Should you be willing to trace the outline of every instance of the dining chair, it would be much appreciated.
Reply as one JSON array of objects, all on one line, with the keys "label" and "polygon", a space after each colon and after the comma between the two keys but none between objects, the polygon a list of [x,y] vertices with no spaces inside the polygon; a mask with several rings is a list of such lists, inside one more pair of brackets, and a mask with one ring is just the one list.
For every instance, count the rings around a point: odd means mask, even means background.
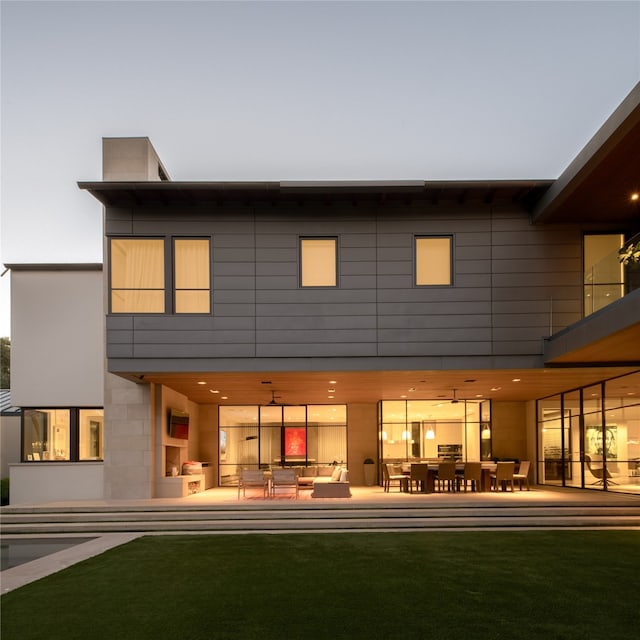
[{"label": "dining chair", "polygon": [[241,469],[238,482],[238,500],[240,496],[241,489],[242,491],[243,497],[246,497],[246,487],[262,487],[263,493],[263,498],[266,498],[268,494],[269,482],[264,472],[260,470],[253,470]]},{"label": "dining chair", "polygon": [[275,497],[277,488],[291,488],[295,490],[295,497],[298,498],[299,488],[296,471],[293,469],[280,469],[272,469],[271,488],[271,496]]},{"label": "dining chair", "polygon": [[410,492],[413,493],[414,485],[415,483],[416,490],[425,492],[428,479],[428,464],[424,463],[412,463],[410,467],[409,484]]},{"label": "dining chair", "polygon": [[390,463],[386,463],[382,465],[383,473],[383,487],[385,492],[389,492],[391,487],[391,482],[398,482],[399,490],[402,491],[406,486],[409,477],[402,473],[401,469],[396,468],[396,466]]},{"label": "dining chair", "polygon": [[499,491],[503,484],[510,484],[512,493],[514,489],[514,482],[515,462],[498,462],[496,466],[496,471],[491,474],[491,478],[492,488],[495,487],[495,491]]},{"label": "dining chair", "polygon": [[447,486],[449,491],[455,491],[457,482],[456,473],[456,462],[439,462],[438,467],[437,478],[438,490],[442,491],[444,486]]},{"label": "dining chair", "polygon": [[473,491],[479,492],[481,487],[482,471],[482,462],[465,462],[462,477],[459,479],[464,487],[464,491],[467,492],[467,483],[470,483],[472,492]]},{"label": "dining chair", "polygon": [[521,491],[523,482],[526,483],[527,490],[530,490],[529,479],[530,461],[522,461],[520,463],[518,472],[514,474],[513,478],[515,483],[519,485]]}]

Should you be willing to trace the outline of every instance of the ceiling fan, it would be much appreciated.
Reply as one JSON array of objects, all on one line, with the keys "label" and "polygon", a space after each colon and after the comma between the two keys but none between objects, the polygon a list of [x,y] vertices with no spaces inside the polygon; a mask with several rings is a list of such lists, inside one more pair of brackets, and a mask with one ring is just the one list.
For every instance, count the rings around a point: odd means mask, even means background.
[{"label": "ceiling fan", "polygon": [[277,399],[275,398],[280,398],[280,396],[276,396],[275,394],[276,392],[272,390],[271,392],[272,394],[272,398],[268,405],[274,406],[278,406],[281,404],[275,400]]},{"label": "ceiling fan", "polygon": [[456,396],[456,390],[457,389],[453,388],[453,398],[451,399],[451,403],[454,404],[459,403],[459,401]]}]

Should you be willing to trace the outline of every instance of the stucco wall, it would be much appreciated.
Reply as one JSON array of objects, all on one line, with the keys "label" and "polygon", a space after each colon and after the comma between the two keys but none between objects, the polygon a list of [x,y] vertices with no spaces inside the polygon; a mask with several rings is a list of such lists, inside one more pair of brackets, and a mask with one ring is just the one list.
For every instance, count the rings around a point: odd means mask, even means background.
[{"label": "stucco wall", "polygon": [[0,477],[4,478],[9,476],[9,463],[18,463],[20,459],[21,448],[20,444],[21,430],[21,418],[18,416],[2,416],[0,419],[0,433],[1,437],[0,446]]},{"label": "stucco wall", "polygon": [[103,500],[104,470],[102,463],[76,463],[60,463],[16,464],[10,465],[10,504],[35,504],[52,502],[82,500]]},{"label": "stucco wall", "polygon": [[103,406],[104,367],[104,319],[102,274],[100,270],[27,270],[11,269],[12,338],[11,381],[13,406],[35,407]]}]

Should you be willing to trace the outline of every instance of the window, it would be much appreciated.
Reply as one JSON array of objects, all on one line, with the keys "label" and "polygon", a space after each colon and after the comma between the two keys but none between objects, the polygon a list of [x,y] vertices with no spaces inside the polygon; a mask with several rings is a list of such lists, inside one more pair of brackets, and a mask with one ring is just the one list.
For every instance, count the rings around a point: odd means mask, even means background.
[{"label": "window", "polygon": [[328,466],[335,462],[347,461],[347,405],[305,405],[297,406],[275,405],[236,405],[218,407],[219,441],[219,486],[235,485],[240,469],[267,469],[285,466],[298,467]]},{"label": "window", "polygon": [[104,455],[104,414],[103,409],[53,408],[24,409],[22,424],[22,461],[31,462],[102,460]]},{"label": "window", "polygon": [[300,240],[300,257],[301,271],[300,282],[302,287],[337,287],[337,238],[308,238]]},{"label": "window", "polygon": [[165,313],[164,240],[160,239],[111,239],[110,247],[111,271],[111,312],[116,313]]},{"label": "window", "polygon": [[452,238],[448,236],[440,237],[417,237],[415,247],[415,263],[416,285],[452,285]]},{"label": "window", "polygon": [[210,313],[210,251],[208,239],[174,239],[175,313]]},{"label": "window", "polygon": [[624,268],[618,258],[618,250],[623,246],[624,238],[621,234],[604,234],[602,235],[585,235],[583,240],[584,262],[584,315],[587,316],[624,296]]}]

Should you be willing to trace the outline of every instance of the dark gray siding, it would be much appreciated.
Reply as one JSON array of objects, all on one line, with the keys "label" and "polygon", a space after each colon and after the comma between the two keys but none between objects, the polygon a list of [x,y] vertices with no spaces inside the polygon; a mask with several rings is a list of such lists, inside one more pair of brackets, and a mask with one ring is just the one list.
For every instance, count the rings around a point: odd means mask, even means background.
[{"label": "dark gray siding", "polygon": [[[209,236],[212,243],[212,316],[110,315],[107,319],[108,358],[129,363],[151,359],[166,361],[166,370],[188,370],[194,361],[224,359],[226,364],[234,359],[257,359],[347,358],[391,358],[397,365],[404,358],[462,358],[542,355],[543,338],[582,317],[581,235],[579,227],[532,227],[525,212],[512,208],[419,202],[403,205],[348,203],[333,205],[299,203],[175,208],[107,209],[106,235],[177,236]],[[452,234],[454,251],[453,287],[415,287],[413,271],[415,235]],[[338,288],[303,289],[299,287],[299,238],[303,236],[336,236],[339,244]]]}]

